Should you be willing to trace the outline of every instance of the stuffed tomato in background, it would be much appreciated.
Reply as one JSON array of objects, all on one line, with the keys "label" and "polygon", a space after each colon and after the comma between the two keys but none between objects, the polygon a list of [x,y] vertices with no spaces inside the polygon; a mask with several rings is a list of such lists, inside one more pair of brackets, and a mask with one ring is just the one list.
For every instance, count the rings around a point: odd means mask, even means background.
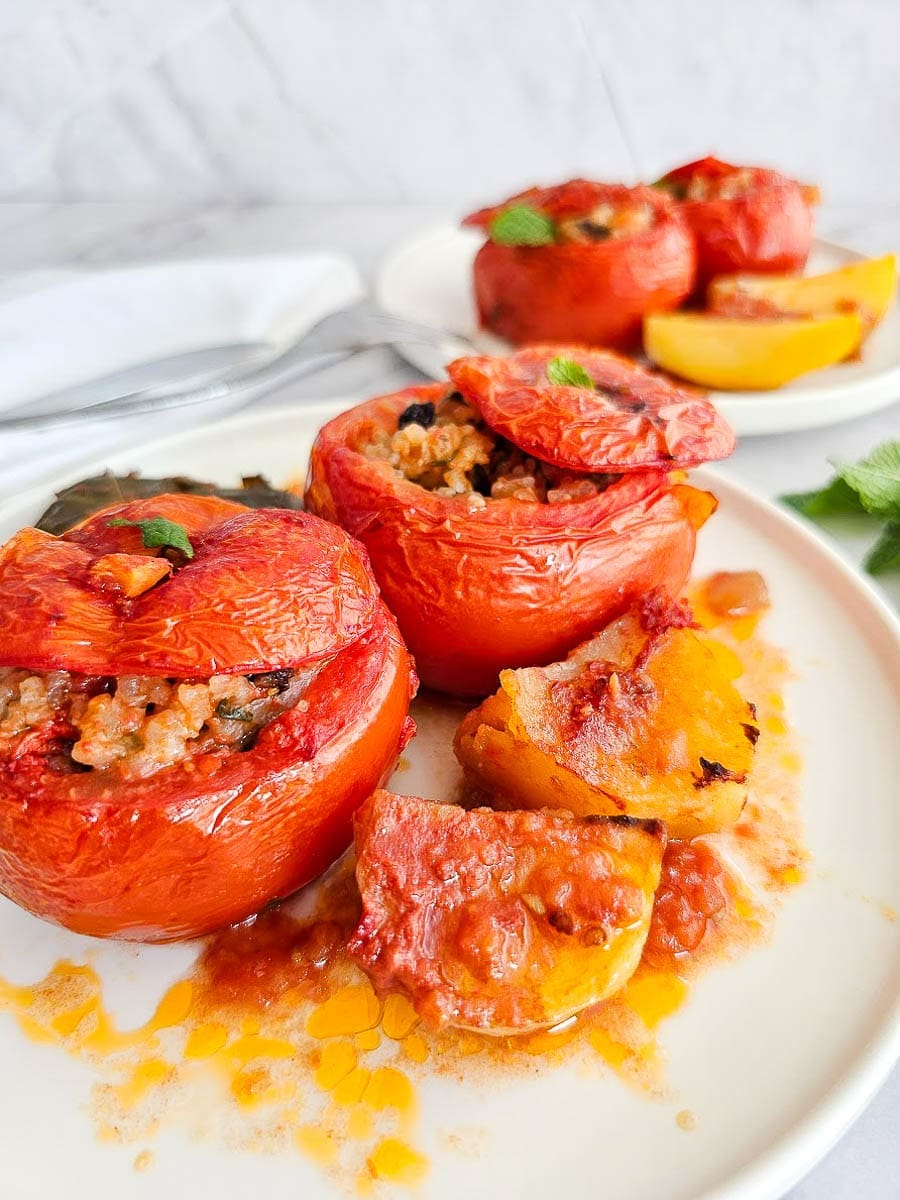
[{"label": "stuffed tomato in background", "polygon": [[557,659],[651,588],[677,596],[691,569],[696,533],[715,508],[714,497],[677,479],[675,469],[731,453],[734,435],[705,398],[610,353],[565,347],[524,350],[509,358],[468,358],[450,364],[451,383],[411,388],[366,402],[326,424],[313,446],[306,496],[308,509],[343,526],[366,545],[385,600],[395,615],[425,685],[460,696],[483,695],[494,689],[501,669]]},{"label": "stuffed tomato in background", "polygon": [[735,166],[709,156],[668,172],[655,186],[671,195],[696,241],[698,287],[718,275],[741,271],[784,273],[798,272],[805,266],[812,244],[814,219],[813,208],[818,199],[817,189],[795,181],[772,169]]},{"label": "stuffed tomato in background", "polygon": [[670,199],[653,188],[598,183],[577,179],[555,187],[535,188],[466,217],[464,224],[484,230],[487,236],[474,261],[474,290],[481,326],[516,344],[557,341],[626,349],[639,345],[643,315],[676,308],[693,290],[695,271],[695,251],[692,235]]},{"label": "stuffed tomato in background", "polygon": [[246,917],[319,875],[350,844],[353,811],[388,776],[413,729],[407,713],[416,678],[395,623],[379,596],[364,550],[343,532],[307,513],[270,509],[253,510],[218,498],[168,495],[108,507],[60,537],[24,528],[0,550],[0,600],[6,623],[0,654],[0,892],[36,914],[82,933],[150,941],[194,936]]}]

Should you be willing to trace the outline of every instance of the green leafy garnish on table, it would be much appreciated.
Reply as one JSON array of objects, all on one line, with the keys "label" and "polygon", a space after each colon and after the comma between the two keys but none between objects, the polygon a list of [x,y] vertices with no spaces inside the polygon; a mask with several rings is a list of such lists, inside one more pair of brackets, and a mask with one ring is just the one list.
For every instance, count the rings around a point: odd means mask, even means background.
[{"label": "green leafy garnish on table", "polygon": [[802,514],[814,520],[836,516],[854,515],[866,518],[873,524],[882,523],[880,534],[864,561],[864,569],[875,575],[900,568],[900,440],[891,440],[880,445],[865,458],[855,463],[831,462],[837,473],[823,488],[811,492],[784,495],[781,499]]},{"label": "green leafy garnish on table", "polygon": [[179,551],[188,559],[192,559],[195,553],[186,529],[183,525],[161,517],[154,517],[135,521],[118,518],[110,520],[108,524],[113,527],[135,527],[141,530],[143,546],[147,548],[171,548]]},{"label": "green leafy garnish on table", "polygon": [[547,363],[546,374],[550,383],[559,386],[569,386],[593,389],[594,383],[587,371],[575,361],[561,357],[555,357]]},{"label": "green leafy garnish on table", "polygon": [[516,205],[498,214],[490,223],[489,232],[490,239],[496,243],[508,246],[538,246],[552,244],[555,240],[556,234],[554,222],[548,217],[529,205]]}]

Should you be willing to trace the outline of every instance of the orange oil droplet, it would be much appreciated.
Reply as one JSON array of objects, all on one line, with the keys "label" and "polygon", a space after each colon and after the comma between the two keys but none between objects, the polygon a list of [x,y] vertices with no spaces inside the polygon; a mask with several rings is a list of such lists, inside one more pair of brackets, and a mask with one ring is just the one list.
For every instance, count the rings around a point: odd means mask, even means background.
[{"label": "orange oil droplet", "polygon": [[133,1169],[140,1173],[145,1173],[154,1165],[155,1157],[153,1151],[146,1149],[137,1154],[133,1162]]},{"label": "orange oil droplet", "polygon": [[784,868],[778,872],[777,878],[780,883],[791,886],[804,882],[805,874],[802,868],[796,865],[792,865]]},{"label": "orange oil droplet", "polygon": [[224,1025],[214,1022],[198,1025],[191,1031],[186,1042],[184,1052],[185,1057],[191,1059],[202,1059],[212,1057],[225,1047],[228,1039],[228,1032]]},{"label": "orange oil droplet", "polygon": [[369,1167],[376,1178],[407,1185],[416,1184],[424,1178],[428,1170],[428,1162],[425,1157],[397,1138],[385,1138],[374,1150],[368,1160]]},{"label": "orange oil droplet", "polygon": [[297,1053],[297,1048],[290,1042],[285,1039],[254,1034],[246,1034],[233,1041],[227,1048],[228,1057],[235,1066],[243,1066],[258,1058],[287,1059],[294,1057]]},{"label": "orange oil droplet", "polygon": [[386,1036],[394,1040],[401,1041],[412,1031],[419,1021],[418,1015],[410,1002],[406,997],[396,993],[391,993],[385,999],[381,1023],[381,1027]]},{"label": "orange oil droplet", "polygon": [[371,1139],[374,1129],[374,1122],[371,1111],[360,1104],[354,1107],[349,1114],[347,1127],[348,1135],[356,1140],[365,1141]]},{"label": "orange oil droplet", "polygon": [[298,1128],[295,1133],[295,1143],[301,1151],[319,1165],[326,1166],[333,1164],[338,1156],[338,1147],[335,1138],[325,1130],[316,1125],[308,1124]]},{"label": "orange oil droplet", "polygon": [[306,1023],[306,1032],[318,1039],[357,1034],[377,1026],[381,1015],[381,1004],[369,984],[357,984],[342,987],[313,1011]]},{"label": "orange oil droplet", "polygon": [[403,1114],[411,1114],[416,1106],[414,1089],[408,1077],[394,1067],[384,1066],[375,1069],[372,1073],[362,1098],[363,1102],[376,1111],[391,1109]]},{"label": "orange oil droplet", "polygon": [[370,1029],[357,1034],[354,1040],[358,1049],[365,1052],[373,1051],[379,1047],[381,1043],[381,1038],[377,1029]]},{"label": "orange oil droplet", "polygon": [[427,1061],[429,1054],[428,1046],[422,1037],[416,1033],[412,1033],[405,1038],[402,1044],[402,1048],[405,1056],[415,1063],[421,1064]]},{"label": "orange oil droplet", "polygon": [[355,1047],[348,1041],[342,1040],[328,1043],[324,1046],[314,1078],[318,1086],[325,1091],[331,1091],[357,1067],[358,1059]]},{"label": "orange oil droplet", "polygon": [[141,1061],[133,1068],[125,1082],[114,1089],[115,1094],[121,1106],[126,1109],[133,1109],[154,1088],[168,1081],[174,1075],[174,1069],[171,1064],[159,1058],[152,1058]]},{"label": "orange oil droplet", "polygon": [[37,1044],[51,1043],[59,1040],[52,1031],[32,1017],[27,1013],[16,1013],[16,1020],[20,1029],[29,1040]]},{"label": "orange oil droplet", "polygon": [[370,1072],[365,1068],[357,1067],[338,1083],[332,1093],[334,1101],[341,1107],[348,1107],[361,1101],[369,1082]]},{"label": "orange oil droplet", "polygon": [[631,1048],[615,1040],[602,1028],[596,1028],[589,1031],[588,1038],[591,1045],[606,1062],[615,1069],[619,1069],[632,1054]]},{"label": "orange oil droplet", "polygon": [[34,989],[30,987],[16,986],[0,979],[0,1008],[27,1008],[33,1003],[35,995]]},{"label": "orange oil droplet", "polygon": [[277,1083],[273,1081],[269,1072],[265,1067],[257,1066],[237,1070],[232,1077],[230,1084],[230,1092],[239,1105],[246,1108],[254,1108],[264,1105],[282,1104],[291,1100],[296,1092],[293,1084],[286,1082]]},{"label": "orange oil droplet", "polygon": [[146,1028],[154,1031],[172,1027],[181,1024],[189,1014],[192,1007],[194,995],[194,984],[189,980],[182,980],[175,983],[164,995]]},{"label": "orange oil droplet", "polygon": [[689,993],[688,985],[678,976],[670,973],[647,970],[640,970],[627,984],[622,994],[622,1000],[643,1022],[650,1029],[654,1029],[667,1017],[673,1014],[685,1001]]}]

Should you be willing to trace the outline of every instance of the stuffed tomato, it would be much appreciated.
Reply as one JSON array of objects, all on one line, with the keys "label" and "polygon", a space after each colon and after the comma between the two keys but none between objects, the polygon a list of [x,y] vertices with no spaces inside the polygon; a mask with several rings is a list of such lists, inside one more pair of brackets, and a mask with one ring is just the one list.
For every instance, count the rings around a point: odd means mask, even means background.
[{"label": "stuffed tomato", "polygon": [[649,313],[674,309],[691,293],[695,274],[695,249],[688,227],[668,198],[655,189],[598,183],[577,179],[555,187],[531,189],[497,206],[470,214],[463,223],[484,230],[487,236],[474,261],[474,290],[481,325],[517,345],[541,341],[564,341],[626,349],[639,344],[642,318]]},{"label": "stuffed tomato", "polygon": [[803,185],[774,170],[754,167],[739,167],[708,157],[672,170],[655,185],[670,194],[678,203],[678,207],[695,238],[697,247],[698,286],[716,276],[740,271],[786,273],[802,270],[813,244],[813,206],[818,197],[817,189]]},{"label": "stuffed tomato", "polygon": [[[487,411],[470,402],[484,372],[542,374],[554,351],[524,351],[510,359],[460,360],[449,368],[465,398],[450,383],[413,388],[367,402],[326,424],[313,447],[306,497],[307,508],[347,529],[366,545],[385,600],[395,614],[424,684],[457,695],[482,695],[494,688],[501,668],[553,661],[653,587],[676,596],[689,576],[697,531],[716,507],[713,496],[672,478],[670,471],[679,464],[675,446],[666,444],[666,429],[676,442],[689,405],[699,429],[712,420],[718,445],[708,430],[708,458],[729,452],[732,435],[701,396],[666,383],[670,417],[659,417],[659,403],[637,400],[632,389],[645,390],[652,376],[617,356],[568,349],[599,374],[607,369],[620,381],[618,406],[612,389],[594,391],[595,466],[547,461],[552,455],[529,442],[528,452],[497,432]],[[564,402],[556,417],[556,431],[571,420],[564,407],[583,403],[578,387],[541,387],[538,380],[532,386],[532,406],[551,413],[554,400]],[[697,443],[691,447],[691,462],[702,454]],[[649,416],[631,411],[646,402]],[[558,441],[551,419],[548,441]]]},{"label": "stuffed tomato", "polygon": [[407,711],[416,681],[411,661],[371,574],[364,550],[341,531],[303,512],[249,508],[213,497],[163,496],[107,508],[61,537],[23,529],[0,550],[0,597],[6,625],[0,653],[0,891],[30,911],[82,933],[149,941],[191,937],[246,917],[320,874],[350,843],[353,810],[386,778],[413,729]]}]

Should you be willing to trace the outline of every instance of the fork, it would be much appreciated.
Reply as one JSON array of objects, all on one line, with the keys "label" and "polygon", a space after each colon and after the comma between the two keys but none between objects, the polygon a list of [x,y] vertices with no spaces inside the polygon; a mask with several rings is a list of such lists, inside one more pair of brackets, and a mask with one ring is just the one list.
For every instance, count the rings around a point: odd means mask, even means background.
[{"label": "fork", "polygon": [[54,408],[0,418],[0,430],[34,429],[91,419],[121,417],[208,403],[247,392],[246,403],[277,387],[370,348],[416,343],[445,347],[449,359],[472,350],[468,342],[444,331],[379,312],[362,305],[326,315],[287,347],[270,346],[267,353],[255,353],[249,362],[230,368],[216,378],[193,388],[149,387],[76,408]]}]

